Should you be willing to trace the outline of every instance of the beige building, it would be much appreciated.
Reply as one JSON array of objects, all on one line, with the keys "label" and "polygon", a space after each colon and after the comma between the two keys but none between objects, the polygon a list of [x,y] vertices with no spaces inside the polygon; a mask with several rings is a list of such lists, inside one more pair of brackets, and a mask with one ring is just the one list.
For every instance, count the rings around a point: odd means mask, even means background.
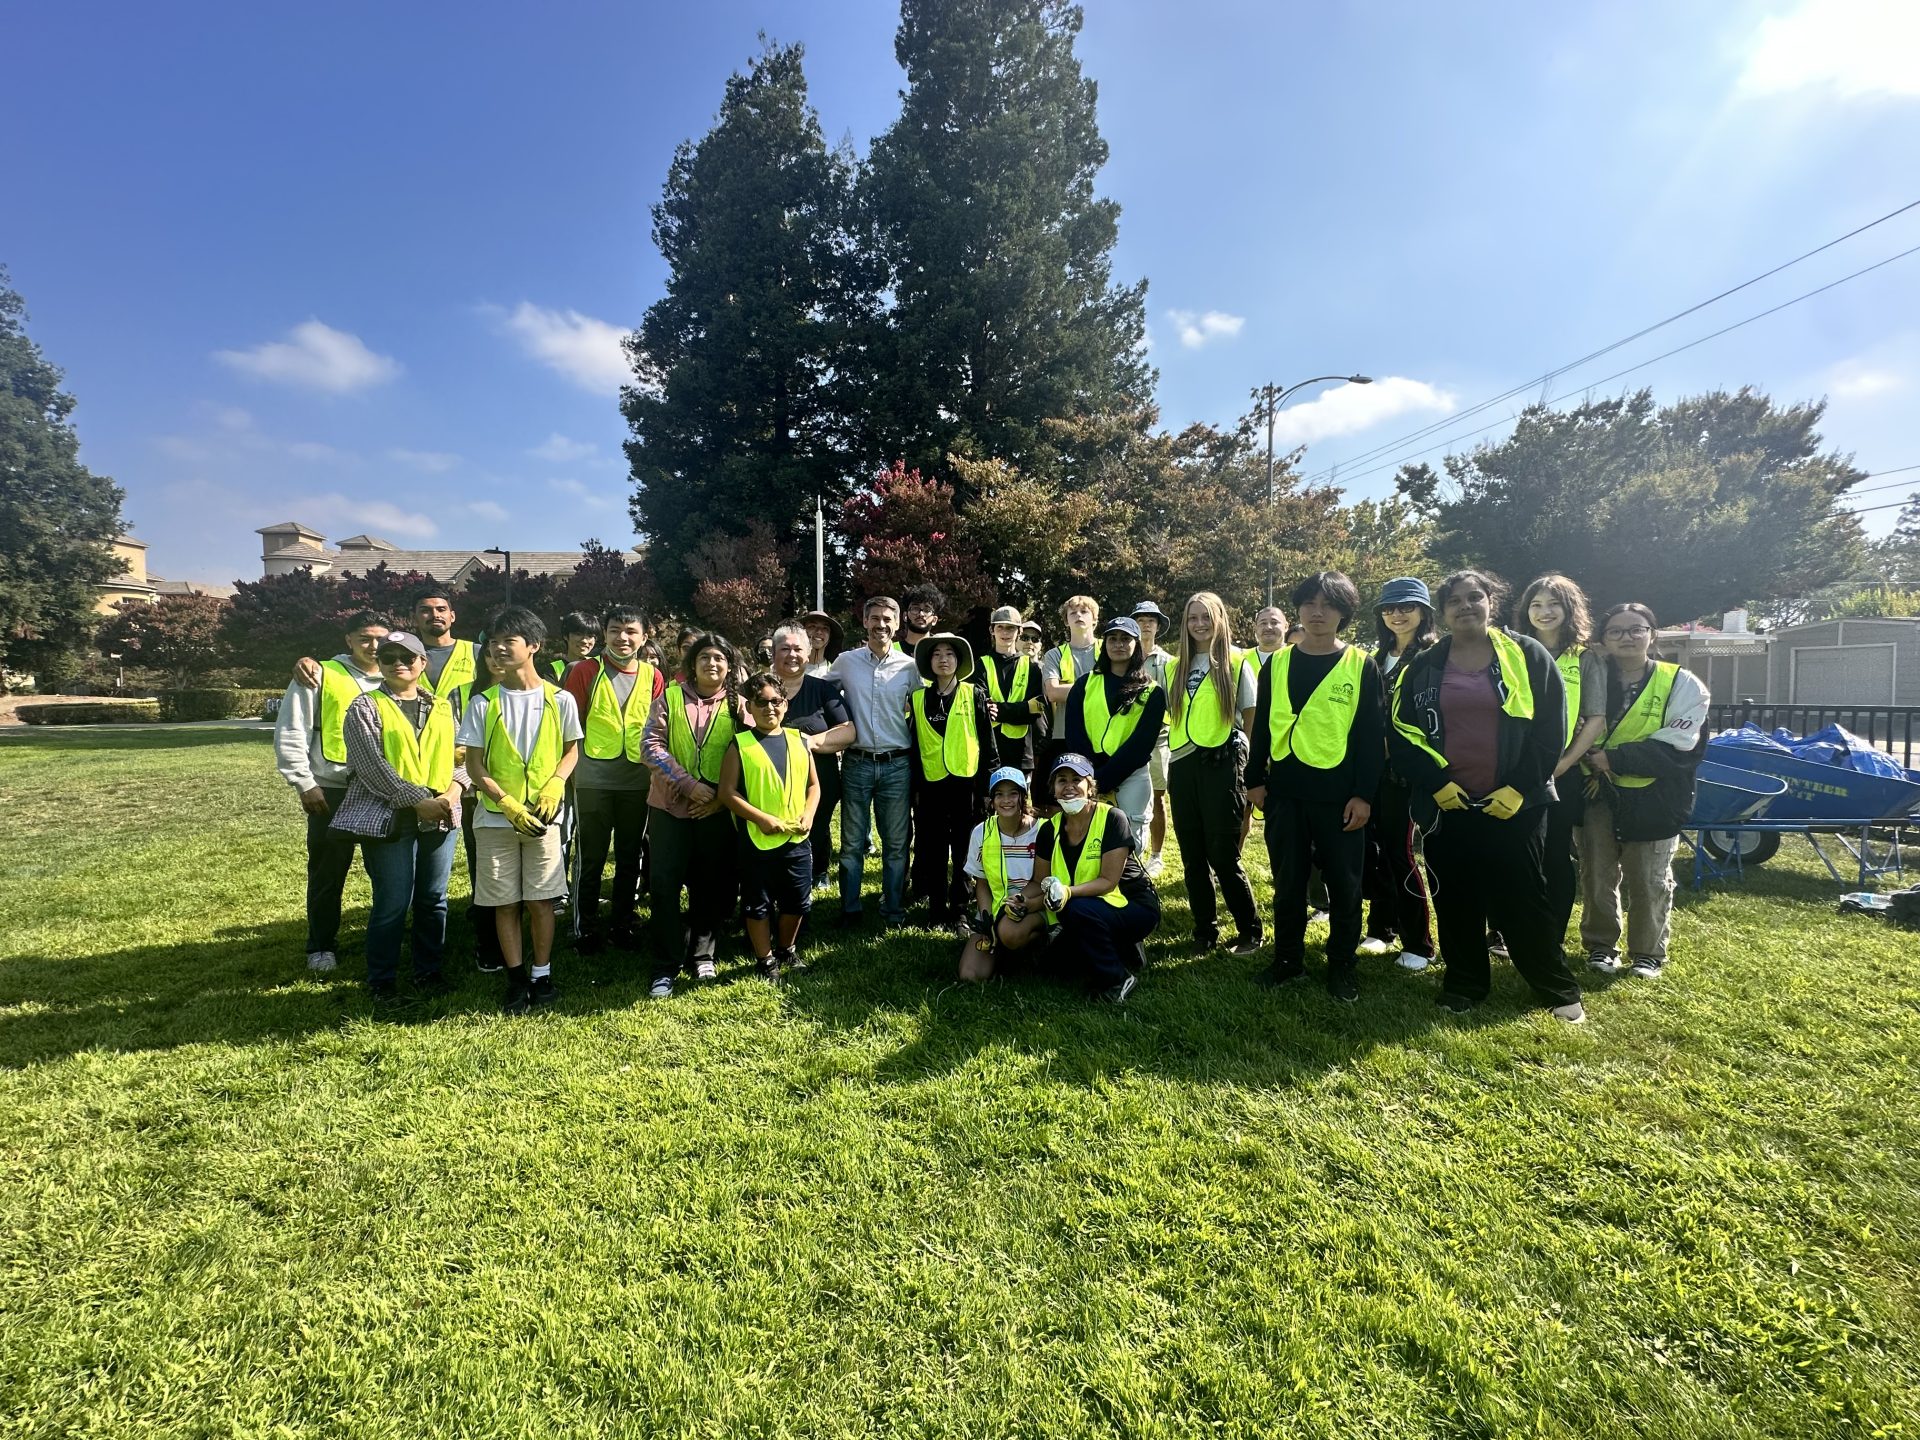
[{"label": "beige building", "polygon": [[111,548],[123,567],[121,572],[99,587],[95,610],[102,615],[111,615],[123,601],[134,600],[152,603],[164,596],[197,594],[229,598],[236,592],[232,586],[165,579],[148,571],[146,557],[148,546],[132,536],[125,535],[112,542]]},{"label": "beige building", "polygon": [[[263,576],[270,577],[305,568],[317,575],[337,570],[361,575],[382,564],[395,573],[418,572],[455,587],[463,586],[476,570],[501,568],[503,557],[483,550],[405,550],[382,538],[365,534],[346,538],[329,550],[326,535],[292,520],[260,529],[263,542]],[[513,571],[537,575],[571,572],[584,558],[583,551],[512,550]]]}]

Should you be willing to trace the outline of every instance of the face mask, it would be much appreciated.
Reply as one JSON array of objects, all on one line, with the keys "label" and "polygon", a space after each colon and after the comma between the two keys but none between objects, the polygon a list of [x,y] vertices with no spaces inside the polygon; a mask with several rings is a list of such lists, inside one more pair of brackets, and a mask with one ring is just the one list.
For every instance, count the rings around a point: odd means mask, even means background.
[{"label": "face mask", "polygon": [[1076,796],[1059,800],[1060,807],[1067,815],[1078,815],[1089,803],[1085,797]]}]

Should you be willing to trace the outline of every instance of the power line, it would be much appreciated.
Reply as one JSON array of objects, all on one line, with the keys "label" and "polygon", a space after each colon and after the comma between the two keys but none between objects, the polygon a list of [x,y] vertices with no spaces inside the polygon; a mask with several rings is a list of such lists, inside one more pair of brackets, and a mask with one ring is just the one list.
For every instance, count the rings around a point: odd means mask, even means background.
[{"label": "power line", "polygon": [[[1535,386],[1548,384],[1559,376],[1747,288],[1915,208],[1920,208],[1918,199],[1702,301],[1571,362],[1562,365],[1477,404],[1343,461],[1344,465],[1361,464],[1456,423],[1521,394]],[[1337,465],[1308,477],[1308,483],[1322,479]]]},{"label": "power line", "polygon": [[[1880,478],[1887,475],[1901,474],[1913,471],[1920,471],[1920,464],[1916,464],[1872,473],[1861,476],[1862,480]],[[1919,482],[1896,482],[1896,485],[1911,485]],[[1870,487],[1874,489],[1896,488],[1891,486]],[[1856,486],[1861,482],[1855,482]],[[1855,488],[1850,485],[1849,489]]]}]

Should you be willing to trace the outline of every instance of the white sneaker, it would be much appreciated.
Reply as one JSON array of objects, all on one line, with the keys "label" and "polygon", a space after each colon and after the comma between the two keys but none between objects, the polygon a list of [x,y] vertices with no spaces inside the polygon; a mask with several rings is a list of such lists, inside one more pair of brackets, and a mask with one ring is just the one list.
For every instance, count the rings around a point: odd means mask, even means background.
[{"label": "white sneaker", "polygon": [[1411,951],[1403,950],[1397,958],[1396,963],[1402,968],[1412,971],[1421,971],[1427,968],[1432,962],[1430,957]]},{"label": "white sneaker", "polygon": [[1604,974],[1618,974],[1624,967],[1624,963],[1617,953],[1609,950],[1596,950],[1588,954],[1587,962],[1591,970]]},{"label": "white sneaker", "polygon": [[698,959],[695,964],[695,978],[701,982],[714,981],[717,977],[716,963],[710,959]]},{"label": "white sneaker", "polygon": [[1356,953],[1365,956],[1381,956],[1392,952],[1393,947],[1391,943],[1377,937],[1367,936],[1356,946]]},{"label": "white sneaker", "polygon": [[1663,971],[1665,961],[1651,957],[1635,957],[1629,966],[1629,974],[1639,978],[1657,978]]},{"label": "white sneaker", "polygon": [[1308,924],[1322,923],[1330,923],[1330,914],[1324,910],[1316,909],[1310,912]]},{"label": "white sneaker", "polygon": [[1576,1001],[1568,1004],[1551,1007],[1550,1014],[1555,1018],[1566,1023],[1577,1025],[1586,1023],[1587,1018],[1582,1004]]},{"label": "white sneaker", "polygon": [[334,952],[327,951],[309,953],[307,957],[307,965],[309,970],[313,972],[330,972],[335,970],[337,966],[337,960]]},{"label": "white sneaker", "polygon": [[1163,855],[1157,853],[1150,856],[1143,867],[1145,875],[1151,879],[1159,877],[1164,869]]}]

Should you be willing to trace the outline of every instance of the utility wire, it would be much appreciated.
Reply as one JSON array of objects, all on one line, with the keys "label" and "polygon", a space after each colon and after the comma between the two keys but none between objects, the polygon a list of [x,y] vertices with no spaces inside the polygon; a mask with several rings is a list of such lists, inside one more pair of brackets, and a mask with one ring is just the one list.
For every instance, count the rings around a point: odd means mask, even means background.
[{"label": "utility wire", "polygon": [[[1643,328],[1630,335],[1449,416],[1343,461],[1344,465],[1361,464],[1443,429],[1534,388],[1551,382],[1559,376],[1758,283],[1915,208],[1920,208],[1918,199],[1698,303]],[[1325,478],[1330,471],[1324,470],[1308,478],[1309,483]]]}]

